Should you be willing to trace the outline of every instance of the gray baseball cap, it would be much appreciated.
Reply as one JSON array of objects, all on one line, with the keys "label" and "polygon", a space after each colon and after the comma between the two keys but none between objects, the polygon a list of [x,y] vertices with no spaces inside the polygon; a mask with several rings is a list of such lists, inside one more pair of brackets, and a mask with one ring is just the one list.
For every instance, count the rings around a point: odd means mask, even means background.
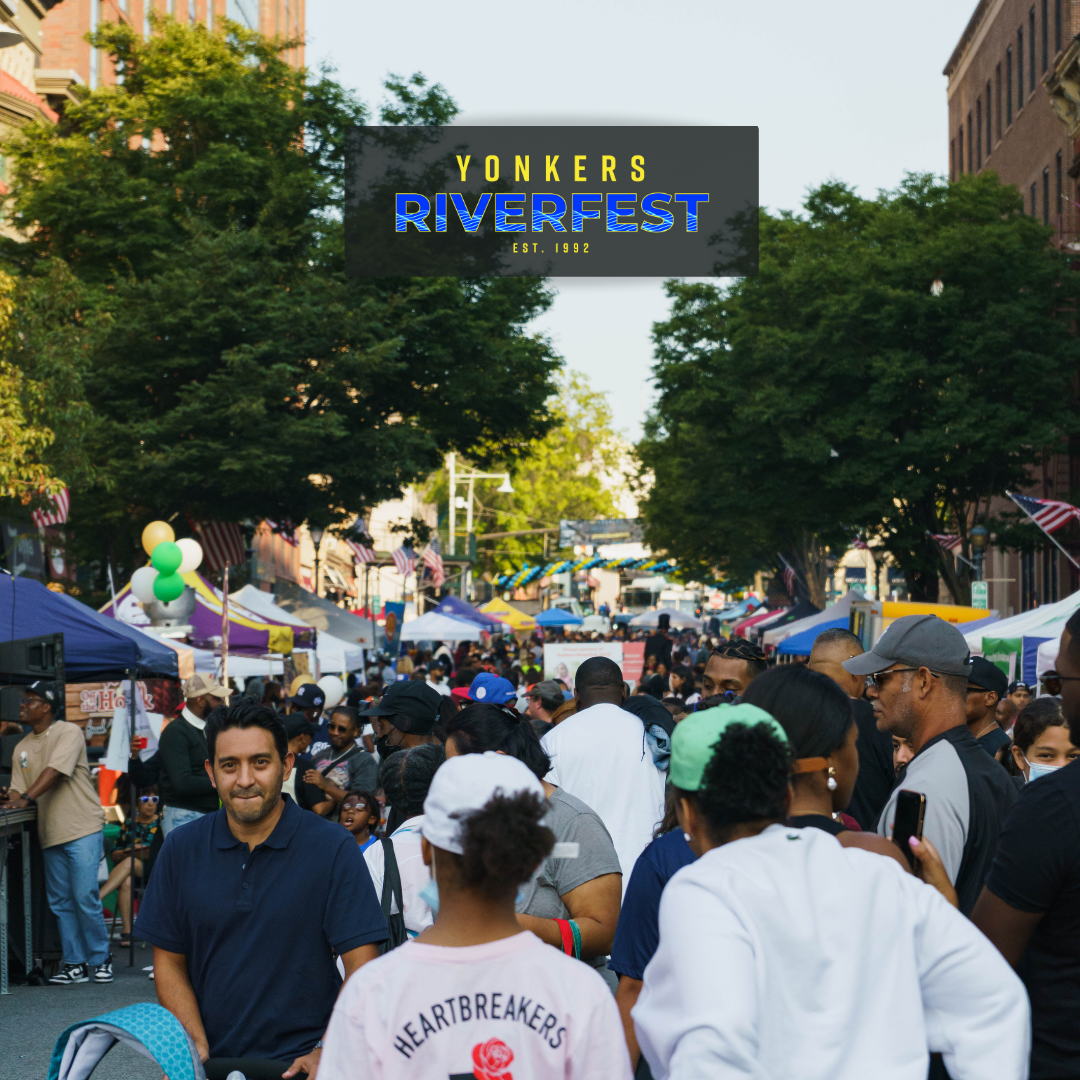
[{"label": "gray baseball cap", "polygon": [[971,671],[970,651],[962,634],[955,626],[934,615],[912,615],[899,618],[888,627],[871,651],[844,661],[841,666],[852,675],[869,675],[883,671],[899,662],[915,667],[926,667],[936,673],[968,677]]}]

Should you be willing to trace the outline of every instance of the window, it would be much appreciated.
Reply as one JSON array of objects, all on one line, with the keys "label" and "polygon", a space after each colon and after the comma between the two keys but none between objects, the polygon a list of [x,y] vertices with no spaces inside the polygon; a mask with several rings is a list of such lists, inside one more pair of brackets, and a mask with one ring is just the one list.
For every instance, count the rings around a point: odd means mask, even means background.
[{"label": "window", "polygon": [[1043,173],[1043,218],[1044,224],[1049,224],[1050,210],[1050,182],[1049,167],[1045,167]]},{"label": "window", "polygon": [[986,154],[988,159],[992,151],[993,141],[992,129],[991,84],[989,80],[986,85],[986,122],[985,126],[986,144]]},{"label": "window", "polygon": [[245,24],[248,28],[254,30],[258,30],[258,0],[227,0],[226,12],[227,17],[237,22]]},{"label": "window", "polygon": [[973,136],[972,115],[969,111],[967,119],[967,141],[968,145],[967,170],[969,173],[974,171],[973,166]]},{"label": "window", "polygon": [[214,4],[215,0],[207,0],[206,7],[206,23],[207,29],[212,31],[214,22],[213,18],[214,14]]},{"label": "window", "polygon": [[1011,45],[1007,50],[1006,57],[1005,99],[1006,109],[1006,126],[1011,125],[1013,110],[1013,59]]},{"label": "window", "polygon": [[[89,59],[89,84],[91,89],[96,89],[98,85],[99,73],[99,50],[91,48]],[[90,33],[96,32],[99,18],[99,0],[90,0],[89,29]]]},{"label": "window", "polygon": [[1048,543],[1043,549],[1043,593],[1044,603],[1055,603],[1058,599],[1058,568],[1057,551]]},{"label": "window", "polygon": [[1060,224],[1063,210],[1062,203],[1063,189],[1062,164],[1062,154],[1059,150],[1056,155],[1056,160],[1055,164],[1056,170],[1054,213]]},{"label": "window", "polygon": [[956,144],[956,140],[950,140],[950,181],[956,181],[956,160],[955,156]]},{"label": "window", "polygon": [[1035,557],[1033,551],[1023,551],[1021,555],[1021,607],[1023,611],[1030,610],[1038,600],[1035,591]]},{"label": "window", "polygon": [[1062,21],[1061,0],[1055,0],[1054,15],[1054,44],[1055,54],[1061,51],[1062,43],[1061,39]]},{"label": "window", "polygon": [[1041,26],[1042,30],[1041,51],[1041,56],[1042,72],[1045,74],[1048,68],[1048,55],[1049,35],[1048,12],[1048,0],[1041,0]]},{"label": "window", "polygon": [[999,63],[996,68],[995,81],[995,107],[997,129],[996,134],[997,140],[1000,141],[1002,137],[1002,79],[1001,66]]},{"label": "window", "polygon": [[152,0],[143,0],[143,33],[144,39],[148,39],[151,33],[151,29],[149,17],[152,7]]},{"label": "window", "polygon": [[193,26],[196,21],[196,0],[188,0],[188,7],[189,21]]},{"label": "window", "polygon": [[958,134],[958,141],[959,153],[957,161],[958,163],[958,173],[962,174],[964,171],[964,134],[963,125],[961,123]]},{"label": "window", "polygon": [[1018,42],[1017,49],[1017,112],[1023,108],[1024,98],[1024,34],[1023,27],[1019,27],[1017,35]]},{"label": "window", "polygon": [[1028,37],[1029,57],[1029,90],[1034,92],[1036,84],[1036,62],[1035,39],[1036,34],[1035,25],[1036,21],[1035,16],[1035,8],[1033,5],[1029,13]]},{"label": "window", "polygon": [[1030,189],[1031,211],[1031,217],[1037,217],[1037,193],[1036,184],[1032,182]]},{"label": "window", "polygon": [[981,98],[976,100],[976,107],[975,114],[976,122],[974,134],[975,146],[975,161],[976,169],[981,169],[982,165],[982,102]]}]

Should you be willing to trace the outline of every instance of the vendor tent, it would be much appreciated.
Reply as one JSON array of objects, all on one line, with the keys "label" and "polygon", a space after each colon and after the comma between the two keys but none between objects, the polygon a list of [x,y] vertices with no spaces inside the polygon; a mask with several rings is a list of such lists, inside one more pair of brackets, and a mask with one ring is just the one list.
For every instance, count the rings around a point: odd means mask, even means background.
[{"label": "vendor tent", "polygon": [[303,620],[308,625],[329,633],[343,641],[370,649],[375,648],[374,629],[371,619],[363,618],[336,606],[333,602],[314,594],[294,583],[278,580],[274,585],[274,598],[277,605]]},{"label": "vendor tent", "polygon": [[584,619],[566,608],[548,608],[540,613],[535,617],[538,626],[545,627],[582,626]]},{"label": "vendor tent", "polygon": [[712,617],[716,617],[721,622],[725,622],[743,618],[761,606],[763,602],[756,597],[750,596],[733,606],[716,613]]},{"label": "vendor tent", "polygon": [[751,640],[760,641],[761,636],[767,629],[773,629],[795,623],[821,612],[816,606],[804,599],[799,601],[791,607],[779,611],[770,619],[764,619],[760,622],[754,624],[747,636]]},{"label": "vendor tent", "polygon": [[804,630],[781,641],[777,649],[779,655],[809,656],[815,640],[823,632],[828,629],[835,628],[848,629],[849,621],[846,616],[835,620],[819,622]]},{"label": "vendor tent", "polygon": [[850,616],[851,605],[854,601],[863,599],[863,595],[860,591],[852,589],[833,604],[800,620],[773,626],[766,630],[762,638],[762,647],[777,646],[788,638],[797,634],[801,634],[815,626],[836,625],[842,620],[846,626]]},{"label": "vendor tent", "polygon": [[670,626],[678,628],[699,628],[702,624],[703,619],[669,607],[661,607],[654,610],[645,612],[630,620],[629,626],[648,628],[659,626],[660,615],[668,615],[670,620]]},{"label": "vendor tent", "polygon": [[1080,590],[1058,602],[1029,610],[1007,618],[1001,619],[984,633],[983,629],[970,629],[966,626],[960,627],[973,652],[981,652],[983,645],[983,637],[988,635],[994,638],[1017,638],[1030,629],[1041,626],[1058,618],[1067,617],[1080,608]]},{"label": "vendor tent", "polygon": [[482,606],[479,610],[484,613],[493,615],[509,625],[513,631],[525,631],[534,629],[537,625],[535,619],[504,601],[497,598]]},{"label": "vendor tent", "polygon": [[[734,636],[745,637],[747,630],[756,624],[770,619],[776,617],[780,612],[776,609],[768,609],[764,610],[757,610],[749,616],[734,624],[732,628],[732,632]],[[791,609],[784,608],[779,610],[785,612]]]},{"label": "vendor tent", "polygon": [[[259,656],[268,653],[290,654],[295,648],[312,647],[315,636],[309,629],[298,630],[278,619],[270,619],[250,611],[230,598],[229,611],[229,654]],[[202,648],[220,649],[223,608],[222,594],[197,572],[184,575],[185,582],[196,590],[196,606],[190,620],[192,626],[191,643]]]},{"label": "vendor tent", "polygon": [[413,642],[430,640],[455,641],[479,641],[482,630],[475,622],[448,617],[433,610],[415,619],[403,622],[400,639]]},{"label": "vendor tent", "polygon": [[2,576],[0,582],[0,642],[63,632],[65,679],[69,682],[86,682],[121,678],[134,667],[140,677],[178,677],[177,653],[135,629],[101,614],[65,594],[54,592],[33,579]]},{"label": "vendor tent", "polygon": [[474,622],[492,632],[503,632],[507,627],[502,621],[493,615],[482,611],[461,598],[451,595],[446,595],[434,609],[438,614]]}]

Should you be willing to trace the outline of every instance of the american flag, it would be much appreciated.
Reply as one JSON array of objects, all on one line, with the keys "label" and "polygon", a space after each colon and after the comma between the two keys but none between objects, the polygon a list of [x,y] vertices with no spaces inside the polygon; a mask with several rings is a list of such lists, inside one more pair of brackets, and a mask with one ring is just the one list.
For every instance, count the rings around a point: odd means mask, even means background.
[{"label": "american flag", "polygon": [[299,538],[297,534],[295,526],[290,522],[275,522],[267,519],[267,523],[273,531],[279,534],[289,544],[295,547],[299,546]]},{"label": "american flag", "polygon": [[942,548],[947,551],[956,551],[961,545],[961,536],[950,534],[930,534],[932,539]]},{"label": "american flag", "polygon": [[854,549],[861,550],[869,550],[869,544],[860,537],[856,536],[852,545]]},{"label": "american flag", "polygon": [[70,496],[68,488],[64,486],[56,495],[46,496],[47,502],[51,504],[32,512],[32,517],[36,525],[40,528],[48,526],[66,524],[70,503]]},{"label": "american flag", "polygon": [[407,575],[415,570],[415,553],[413,549],[403,545],[392,552],[392,557],[396,568],[400,574]]},{"label": "american flag", "polygon": [[377,556],[374,548],[366,547],[353,540],[346,539],[345,543],[353,552],[357,561],[362,564],[374,562]]},{"label": "american flag", "polygon": [[223,570],[226,565],[243,565],[247,560],[243,537],[239,525],[235,523],[215,521],[197,521],[189,519],[190,524],[197,533],[204,553],[204,566],[211,571]]},{"label": "american flag", "polygon": [[429,543],[423,554],[423,561],[430,571],[432,580],[436,588],[442,586],[446,579],[438,538],[436,535]]},{"label": "american flag", "polygon": [[788,595],[794,596],[796,576],[795,571],[788,565],[786,565],[782,575]]},{"label": "american flag", "polygon": [[1017,505],[1028,514],[1035,523],[1047,533],[1054,532],[1072,519],[1076,518],[1080,519],[1080,509],[1063,501],[1051,500],[1013,494],[1009,495]]}]

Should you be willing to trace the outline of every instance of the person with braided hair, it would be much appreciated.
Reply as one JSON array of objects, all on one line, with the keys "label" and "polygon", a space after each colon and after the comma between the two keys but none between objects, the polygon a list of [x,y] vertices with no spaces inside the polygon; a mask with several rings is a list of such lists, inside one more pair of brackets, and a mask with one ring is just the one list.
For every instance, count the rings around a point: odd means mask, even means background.
[{"label": "person with braided hair", "polygon": [[741,639],[724,640],[714,647],[705,667],[701,695],[703,700],[718,695],[740,696],[755,678],[767,670],[768,662],[764,652],[754,643]]},{"label": "person with braided hair", "polygon": [[438,769],[423,807],[422,850],[432,878],[428,893],[436,912],[435,923],[418,937],[369,964],[362,979],[350,980],[337,1000],[325,1041],[317,1080],[353,1080],[364,1077],[404,1080],[495,1080],[557,1078],[580,1080],[631,1080],[629,1059],[613,997],[594,970],[547,946],[517,923],[514,895],[552,851],[555,837],[543,822],[549,807],[540,782],[525,764],[505,754],[488,752],[452,757]]},{"label": "person with braided hair", "polygon": [[984,936],[933,888],[905,871],[895,860],[842,844],[824,829],[788,827],[793,756],[785,729],[765,711],[746,703],[693,713],[677,726],[673,739],[671,770],[680,824],[697,859],[670,878],[659,903],[659,947],[645,971],[641,994],[631,1013],[638,1044],[657,1080],[780,1076],[787,1080],[926,1080],[931,1052],[941,1052],[950,1075],[975,1080],[1026,1080],[1031,1015],[1022,982]]}]

